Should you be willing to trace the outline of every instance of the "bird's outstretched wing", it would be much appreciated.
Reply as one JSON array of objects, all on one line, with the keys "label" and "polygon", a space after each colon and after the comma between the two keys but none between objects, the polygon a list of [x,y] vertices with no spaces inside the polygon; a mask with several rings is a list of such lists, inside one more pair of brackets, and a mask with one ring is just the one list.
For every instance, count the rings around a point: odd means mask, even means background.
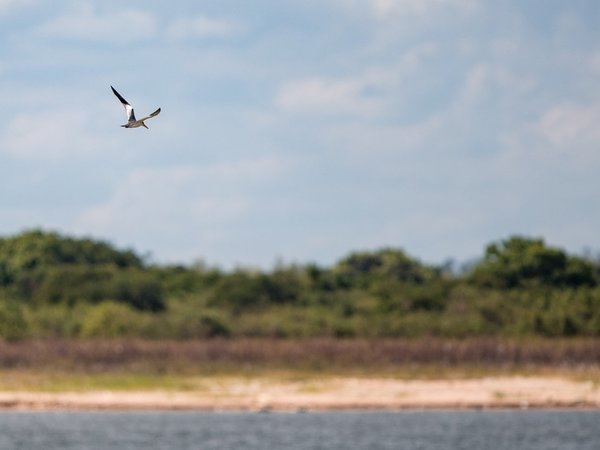
[{"label": "bird's outstretched wing", "polygon": [[143,121],[156,116],[161,112],[161,108],[158,108],[158,109],[149,115],[139,120],[142,121]]},{"label": "bird's outstretched wing", "polygon": [[126,111],[128,123],[129,122],[137,121],[136,120],[133,107],[111,86],[112,91],[119,100],[123,105]]}]

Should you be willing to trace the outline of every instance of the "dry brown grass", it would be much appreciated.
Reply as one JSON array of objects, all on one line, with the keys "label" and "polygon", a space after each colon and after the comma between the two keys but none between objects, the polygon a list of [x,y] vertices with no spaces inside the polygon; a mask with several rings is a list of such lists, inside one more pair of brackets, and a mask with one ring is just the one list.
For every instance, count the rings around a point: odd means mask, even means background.
[{"label": "dry brown grass", "polygon": [[0,370],[61,370],[94,373],[117,371],[149,371],[155,373],[197,373],[286,371],[336,373],[348,371],[356,373],[380,373],[410,371],[411,367],[426,373],[428,369],[434,372],[440,367],[451,368],[468,367],[472,370],[497,371],[552,369],[569,371],[586,370],[600,370],[600,339],[585,339],[533,340],[523,341],[487,338],[461,340],[423,339],[415,340],[319,339],[297,340],[254,339],[179,341],[106,340],[98,341],[59,340],[29,341],[9,343],[0,342]]}]

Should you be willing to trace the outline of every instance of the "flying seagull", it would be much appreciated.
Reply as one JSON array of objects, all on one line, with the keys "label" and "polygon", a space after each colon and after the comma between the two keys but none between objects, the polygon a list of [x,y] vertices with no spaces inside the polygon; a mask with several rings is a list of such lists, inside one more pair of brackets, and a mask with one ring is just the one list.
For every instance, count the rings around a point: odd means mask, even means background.
[{"label": "flying seagull", "polygon": [[112,91],[119,100],[123,105],[126,111],[128,123],[124,125],[121,125],[121,127],[130,128],[135,128],[143,126],[148,129],[144,122],[146,120],[153,117],[157,116],[161,112],[161,108],[159,108],[154,112],[149,115],[138,120],[135,117],[134,110],[132,106],[111,86]]}]

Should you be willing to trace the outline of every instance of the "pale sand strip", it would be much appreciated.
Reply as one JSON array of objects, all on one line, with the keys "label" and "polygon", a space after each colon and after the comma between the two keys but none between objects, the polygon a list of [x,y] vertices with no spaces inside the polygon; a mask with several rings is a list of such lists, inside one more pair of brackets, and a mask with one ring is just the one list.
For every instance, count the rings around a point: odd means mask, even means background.
[{"label": "pale sand strip", "polygon": [[457,380],[403,380],[364,378],[332,378],[295,381],[232,378],[203,380],[201,389],[184,392],[152,391],[144,392],[103,392],[63,393],[0,392],[0,409],[47,410],[51,409],[82,410],[230,410],[253,411],[267,410],[282,411],[371,409],[390,410],[415,408],[420,409],[517,408],[600,408],[600,388],[590,382],[580,382],[557,378],[523,377],[502,377],[496,378]]}]

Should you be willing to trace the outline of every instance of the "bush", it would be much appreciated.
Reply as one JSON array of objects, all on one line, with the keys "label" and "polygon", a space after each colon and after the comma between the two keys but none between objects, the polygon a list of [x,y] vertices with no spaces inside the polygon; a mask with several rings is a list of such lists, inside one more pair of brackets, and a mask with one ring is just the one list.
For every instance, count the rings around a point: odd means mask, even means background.
[{"label": "bush", "polygon": [[225,314],[221,311],[213,309],[208,309],[196,299],[192,298],[184,302],[171,302],[166,313],[164,324],[167,333],[172,337],[179,339],[191,339],[221,337],[229,337],[231,334],[231,325]]},{"label": "bush", "polygon": [[297,302],[303,290],[301,282],[295,274],[281,271],[270,275],[239,270],[228,276],[221,278],[215,285],[209,296],[209,305],[217,307],[229,306],[238,312],[243,310],[272,305]]},{"label": "bush", "polygon": [[473,282],[481,286],[508,289],[523,287],[550,286],[578,288],[594,286],[597,284],[594,267],[591,263],[580,258],[569,256],[562,250],[546,246],[543,240],[514,236],[504,241],[488,245],[483,260],[475,266],[471,278]]},{"label": "bush", "polygon": [[9,341],[19,340],[27,335],[27,325],[21,304],[14,300],[0,297],[0,338]]},{"label": "bush", "polygon": [[91,265],[112,265],[123,268],[128,267],[135,267],[139,268],[143,266],[141,258],[130,250],[122,251],[117,250],[105,242],[88,239],[76,239],[63,236],[57,233],[32,230],[10,238],[0,238],[0,258],[4,260],[2,272],[10,277],[18,277],[23,272],[61,264],[74,265],[80,264]]},{"label": "bush", "polygon": [[108,338],[129,337],[139,335],[145,318],[142,313],[125,304],[119,303],[112,301],[105,301],[91,308],[82,323],[80,336],[84,338]]},{"label": "bush", "polygon": [[78,304],[74,306],[69,306],[65,304],[51,305],[30,306],[25,309],[25,316],[29,332],[29,337],[36,338],[69,338],[78,337],[80,334],[82,323],[90,307],[89,305],[83,304]]},{"label": "bush", "polygon": [[445,310],[448,299],[449,286],[441,280],[424,284],[417,284],[402,282],[395,280],[382,280],[373,286],[371,291],[380,301],[380,307],[383,312],[390,313],[402,313],[418,311],[429,311],[433,312]]},{"label": "bush", "polygon": [[347,288],[366,288],[373,282],[382,279],[393,280],[402,282],[419,284],[434,280],[439,277],[439,271],[431,267],[427,267],[418,261],[407,256],[402,250],[390,249],[384,249],[374,252],[360,252],[352,254],[338,263],[332,270],[336,276],[340,287]]},{"label": "bush", "polygon": [[43,272],[37,271],[29,273],[20,280],[22,294],[31,299],[37,305],[61,303],[71,306],[79,302],[97,303],[106,300],[116,300],[127,304],[137,309],[156,312],[164,309],[164,302],[160,284],[154,274],[136,269],[123,269],[119,270],[109,266],[61,265],[49,268]]},{"label": "bush", "polygon": [[159,283],[152,274],[135,270],[118,271],[107,287],[108,294],[114,299],[125,303],[139,310],[156,312],[164,310],[165,306],[161,288]]}]

